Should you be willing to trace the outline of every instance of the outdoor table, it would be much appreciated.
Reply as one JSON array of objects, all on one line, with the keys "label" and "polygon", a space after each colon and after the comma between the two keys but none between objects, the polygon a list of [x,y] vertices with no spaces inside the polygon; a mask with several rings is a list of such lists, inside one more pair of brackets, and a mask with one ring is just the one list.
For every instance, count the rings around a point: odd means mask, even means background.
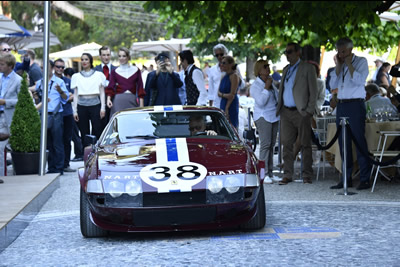
[{"label": "outdoor table", "polygon": [[[368,147],[368,151],[376,150],[378,145],[380,135],[379,135],[378,131],[400,131],[400,121],[386,121],[382,122],[370,122],[366,123],[365,128],[365,135]],[[340,155],[340,151],[338,141],[336,141],[334,145],[329,149],[327,151],[335,156],[335,168],[341,172],[342,172],[342,160]],[[336,123],[329,123],[327,130],[327,144],[333,138],[336,132]],[[353,162],[355,163],[357,162],[356,149],[353,142],[353,150],[352,148],[353,156]],[[386,145],[385,149],[394,141],[394,137],[389,137]],[[353,168],[353,172],[356,168]]]}]

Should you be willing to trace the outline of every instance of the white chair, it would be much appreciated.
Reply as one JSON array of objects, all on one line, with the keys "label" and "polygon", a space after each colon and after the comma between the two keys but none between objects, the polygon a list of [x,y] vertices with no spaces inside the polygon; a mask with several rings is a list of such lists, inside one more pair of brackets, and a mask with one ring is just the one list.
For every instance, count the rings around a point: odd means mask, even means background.
[{"label": "white chair", "polygon": [[[370,151],[373,155],[375,160],[380,162],[384,162],[382,159],[385,157],[393,158],[397,156],[400,152],[400,151],[388,151],[386,146],[388,138],[389,137],[391,137],[400,136],[400,132],[398,131],[379,131],[380,137],[378,143],[377,150],[375,151]],[[386,166],[377,166],[376,172],[371,192],[373,192],[375,187],[379,172],[385,179],[391,181],[391,178],[383,172],[382,173],[381,169],[391,167],[399,167],[399,166],[396,161],[396,163]],[[371,171],[371,177],[372,177],[375,166],[374,164]]]}]

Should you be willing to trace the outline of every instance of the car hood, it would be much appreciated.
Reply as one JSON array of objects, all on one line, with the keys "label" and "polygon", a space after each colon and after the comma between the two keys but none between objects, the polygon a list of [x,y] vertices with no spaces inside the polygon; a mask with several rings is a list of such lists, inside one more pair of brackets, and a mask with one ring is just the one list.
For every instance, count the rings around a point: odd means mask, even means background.
[{"label": "car hood", "polygon": [[249,153],[245,145],[239,142],[229,140],[225,140],[192,138],[173,138],[169,139],[164,139],[142,140],[125,144],[101,147],[97,152],[98,158],[98,167],[100,171],[113,172],[139,172],[146,166],[157,163],[167,165],[174,163],[187,164],[191,162],[202,165],[206,168],[208,173],[212,172],[216,175],[227,174],[233,171],[236,173],[245,173],[247,164],[249,159]]}]

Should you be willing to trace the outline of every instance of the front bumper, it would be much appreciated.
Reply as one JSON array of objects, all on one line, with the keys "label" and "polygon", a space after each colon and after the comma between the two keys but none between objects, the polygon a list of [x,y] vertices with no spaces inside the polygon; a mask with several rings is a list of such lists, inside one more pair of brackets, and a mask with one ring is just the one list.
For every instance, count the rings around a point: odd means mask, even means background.
[{"label": "front bumper", "polygon": [[[198,190],[190,192],[162,193],[143,193],[134,197],[124,194],[118,198],[113,198],[107,194],[86,194],[89,200],[92,218],[93,222],[100,228],[111,231],[124,232],[158,232],[182,230],[183,231],[207,229],[229,228],[239,225],[248,221],[255,215],[256,207],[256,199],[259,192],[259,187],[241,188],[236,196],[225,194],[232,199],[223,198],[224,192],[221,193],[219,198],[210,198],[210,192],[207,190]],[[141,203],[140,207],[137,203]]]}]

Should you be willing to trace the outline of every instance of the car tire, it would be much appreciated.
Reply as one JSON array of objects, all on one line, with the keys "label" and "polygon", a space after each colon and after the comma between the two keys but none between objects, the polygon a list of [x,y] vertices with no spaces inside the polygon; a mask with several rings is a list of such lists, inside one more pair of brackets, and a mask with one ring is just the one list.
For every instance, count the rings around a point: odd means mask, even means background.
[{"label": "car tire", "polygon": [[266,210],[265,203],[264,186],[262,185],[261,184],[259,193],[256,202],[256,212],[254,216],[247,222],[241,225],[242,230],[243,229],[250,230],[255,230],[259,229],[264,228],[264,227],[266,223]]},{"label": "car tire", "polygon": [[88,198],[86,194],[84,192],[82,188],[81,187],[80,198],[80,226],[82,235],[87,238],[99,237],[103,237],[107,236],[108,232],[98,227],[91,221],[90,216],[90,211]]}]

